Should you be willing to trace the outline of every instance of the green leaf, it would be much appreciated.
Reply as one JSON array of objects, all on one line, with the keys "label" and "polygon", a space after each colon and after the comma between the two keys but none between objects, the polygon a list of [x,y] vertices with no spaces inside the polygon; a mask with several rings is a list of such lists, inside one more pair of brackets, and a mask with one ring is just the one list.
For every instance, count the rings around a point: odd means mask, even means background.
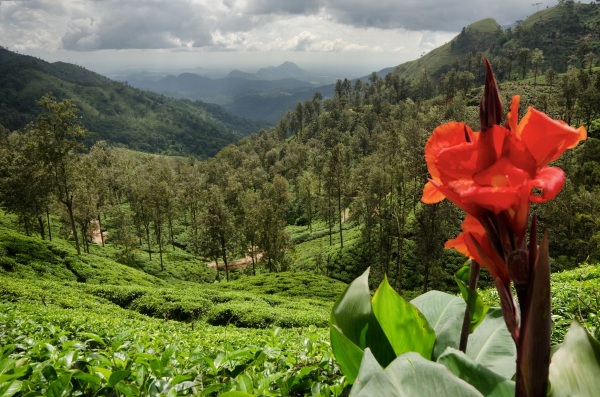
[{"label": "green leaf", "polygon": [[53,366],[49,365],[47,365],[41,370],[42,374],[46,380],[47,381],[49,382],[58,379],[58,376],[56,371]]},{"label": "green leaf", "polygon": [[1,361],[0,362],[0,375],[1,375],[11,370],[15,367],[16,363],[16,360],[10,358],[6,358]]},{"label": "green leaf", "polygon": [[97,375],[84,372],[80,371],[77,371],[73,373],[72,377],[93,385],[100,385],[102,381],[101,377]]},{"label": "green leaf", "polygon": [[590,335],[578,322],[574,321],[566,335],[563,344],[553,356],[551,362],[549,376],[551,387],[551,397],[586,396],[597,396],[600,389],[600,343]]},{"label": "green leaf", "polygon": [[[369,348],[367,348],[364,353],[357,379],[354,383],[351,391],[350,396],[366,395],[371,389],[377,395],[385,396],[386,395],[384,391],[392,392],[395,388],[385,374],[383,370],[371,352]],[[367,388],[366,392],[363,390]]]},{"label": "green leaf", "polygon": [[380,325],[391,344],[396,355],[412,351],[420,354],[427,359],[431,357],[436,336],[426,319],[419,311],[416,307],[405,300],[390,286],[386,276],[382,282],[373,297],[372,302],[373,311]]},{"label": "green leaf", "polygon": [[371,396],[410,397],[416,396],[424,397],[457,396],[463,397],[482,396],[475,388],[452,373],[445,366],[425,359],[417,353],[411,352],[398,356],[382,373],[365,349],[365,365],[361,367],[361,372],[354,387],[351,391],[350,397],[367,397]]},{"label": "green leaf", "polygon": [[139,391],[135,386],[122,383],[118,383],[114,388],[126,397],[134,397],[140,395]]},{"label": "green leaf", "polygon": [[471,334],[483,320],[489,308],[483,301],[477,292],[469,287],[470,269],[470,265],[466,265],[459,269],[455,276],[454,276],[463,298],[467,305],[470,316],[470,332]]},{"label": "green leaf", "polygon": [[17,393],[21,390],[22,386],[22,382],[17,380],[13,380],[13,381],[0,384],[0,397],[10,397]]},{"label": "green leaf", "polygon": [[131,372],[132,371],[126,370],[117,370],[111,374],[108,381],[108,385],[112,387],[119,383],[121,381],[125,379],[130,376]]},{"label": "green leaf", "polygon": [[451,370],[454,374],[473,386],[482,394],[487,397],[513,397],[515,394],[515,383],[512,381],[494,372],[477,362],[460,351],[449,347],[439,358],[438,362],[444,365]]},{"label": "green leaf", "polygon": [[358,375],[361,361],[363,357],[363,350],[347,338],[336,325],[331,325],[330,330],[330,335],[331,345],[334,350],[336,359],[342,371],[351,385]]},{"label": "green leaf", "polygon": [[57,379],[51,382],[46,392],[45,396],[50,397],[57,397],[68,396],[72,390],[72,387],[70,382],[71,378],[71,374],[66,374],[61,376]]},{"label": "green leaf", "polygon": [[462,298],[442,292],[433,290],[419,296],[411,301],[425,317],[434,331],[436,336],[432,359],[435,360],[444,352],[447,347],[459,348],[460,336],[466,304]]},{"label": "green leaf", "polygon": [[[334,306],[332,311],[330,328],[333,352],[337,359],[339,355],[344,355],[346,359],[357,358],[355,354],[345,354],[349,352],[354,352],[369,347],[378,361],[382,366],[387,366],[396,356],[391,345],[374,314],[371,302],[371,297],[368,282],[369,268],[364,273],[350,284]],[[354,363],[347,362],[346,368],[356,369],[356,372],[343,372],[351,383],[356,377],[357,371],[360,366],[360,358]],[[354,344],[359,350],[344,346],[347,342]],[[346,337],[342,338],[335,335],[337,330]]]},{"label": "green leaf", "polygon": [[491,308],[488,312],[480,326],[469,337],[466,354],[476,362],[482,365],[505,378],[512,378],[516,371],[516,346],[506,326],[501,309],[497,308]]},{"label": "green leaf", "polygon": [[105,345],[105,343],[103,339],[98,335],[93,333],[86,332],[82,332],[78,335],[86,338],[89,340],[91,340],[100,344]]},{"label": "green leaf", "polygon": [[255,395],[250,394],[240,391],[228,391],[230,392],[226,392],[220,395],[222,397],[252,397]]},{"label": "green leaf", "polygon": [[168,365],[171,358],[175,354],[176,350],[176,346],[172,345],[168,345],[165,349],[161,356],[160,360],[163,366],[167,366]]},{"label": "green leaf", "polygon": [[222,384],[213,384],[209,386],[202,390],[201,395],[202,396],[207,396],[214,392],[220,391],[225,386]]}]

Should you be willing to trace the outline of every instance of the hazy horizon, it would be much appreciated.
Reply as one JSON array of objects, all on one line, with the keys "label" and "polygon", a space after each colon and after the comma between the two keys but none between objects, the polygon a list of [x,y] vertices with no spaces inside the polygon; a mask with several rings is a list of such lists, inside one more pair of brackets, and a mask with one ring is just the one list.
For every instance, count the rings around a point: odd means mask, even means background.
[{"label": "hazy horizon", "polygon": [[547,0],[536,3],[524,3],[518,0],[506,0],[500,4],[493,0],[467,0],[460,2],[448,0],[383,0],[374,3],[367,0],[308,0],[301,2],[294,0],[130,0],[126,2],[114,0],[1,0],[0,5],[0,45],[19,53],[36,56],[51,62],[60,61],[73,63],[106,75],[133,69],[170,72],[199,68],[255,72],[259,69],[289,61],[308,71],[332,72],[344,77],[359,77],[415,59],[452,39],[463,27],[483,18],[494,18],[501,25],[509,25],[557,2]]}]

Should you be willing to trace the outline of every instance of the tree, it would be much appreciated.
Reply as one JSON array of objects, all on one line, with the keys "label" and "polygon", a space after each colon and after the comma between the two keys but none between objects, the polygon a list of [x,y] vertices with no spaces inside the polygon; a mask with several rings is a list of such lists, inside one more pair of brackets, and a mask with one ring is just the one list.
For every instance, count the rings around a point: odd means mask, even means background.
[{"label": "tree", "polygon": [[529,47],[527,48],[523,47],[518,49],[517,56],[519,64],[521,67],[521,78],[524,79],[526,74],[528,61],[529,61],[530,51]]},{"label": "tree", "polygon": [[233,212],[226,206],[224,192],[217,185],[211,185],[206,192],[204,208],[199,218],[201,233],[201,249],[205,255],[215,261],[218,275],[218,260],[221,259],[224,264],[226,275],[226,280],[229,281],[229,269],[228,264],[231,253],[236,249],[236,244],[237,230],[235,226]]},{"label": "tree", "polygon": [[82,147],[80,140],[85,136],[86,132],[84,128],[79,125],[77,109],[72,100],[66,100],[59,102],[50,94],[46,94],[36,103],[42,108],[42,112],[38,117],[31,131],[36,145],[36,154],[41,160],[49,175],[55,188],[55,192],[58,199],[67,209],[71,229],[75,242],[77,253],[81,253],[74,214],[75,184],[75,176],[78,171],[75,167],[75,160],[79,155],[79,151]]},{"label": "tree", "polygon": [[260,217],[261,221],[258,241],[258,245],[263,253],[263,258],[266,262],[270,273],[284,265],[284,259],[285,251],[289,246],[289,237],[285,230],[286,223],[285,216],[289,202],[288,183],[286,179],[279,175],[275,175],[272,182],[265,183],[262,190],[262,199],[260,205]]},{"label": "tree", "polygon": [[536,48],[532,51],[531,56],[531,62],[534,68],[534,85],[537,85],[537,77],[539,68],[543,65],[544,61],[544,58],[543,51],[537,48]]},{"label": "tree", "polygon": [[[0,205],[7,211],[17,215],[20,222],[29,236],[34,219],[38,223],[40,236],[45,239],[44,215],[46,215],[53,187],[43,168],[38,156],[32,155],[33,145],[30,134],[24,134],[20,132],[9,133],[0,126],[0,132],[2,136],[2,141],[0,147]],[[48,223],[48,234],[51,240],[50,226]]]}]

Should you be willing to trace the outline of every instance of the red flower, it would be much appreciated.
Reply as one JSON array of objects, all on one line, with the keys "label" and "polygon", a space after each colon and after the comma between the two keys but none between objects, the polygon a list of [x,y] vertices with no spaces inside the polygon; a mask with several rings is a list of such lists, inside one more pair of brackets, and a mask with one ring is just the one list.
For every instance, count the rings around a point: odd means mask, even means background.
[{"label": "red flower", "polygon": [[487,237],[485,230],[479,221],[471,215],[467,215],[462,224],[462,233],[457,237],[446,242],[445,247],[448,249],[453,248],[462,254],[476,261],[481,264],[485,264],[493,279],[499,279],[506,285],[510,284],[510,279],[507,268],[503,260],[498,254]]},{"label": "red flower", "polygon": [[548,163],[556,159],[567,149],[575,146],[587,136],[584,128],[575,129],[560,121],[556,121],[531,107],[521,121],[517,123],[519,96],[514,96],[512,102],[506,126],[494,125],[483,133],[474,132],[464,123],[452,122],[437,127],[428,141],[425,150],[426,161],[431,177],[424,188],[422,201],[426,203],[437,203],[446,197],[479,220],[487,210],[497,214],[503,212],[507,215],[510,228],[519,237],[525,237],[530,202],[543,202],[554,198],[562,188],[564,181],[564,173],[560,168],[548,167]]}]

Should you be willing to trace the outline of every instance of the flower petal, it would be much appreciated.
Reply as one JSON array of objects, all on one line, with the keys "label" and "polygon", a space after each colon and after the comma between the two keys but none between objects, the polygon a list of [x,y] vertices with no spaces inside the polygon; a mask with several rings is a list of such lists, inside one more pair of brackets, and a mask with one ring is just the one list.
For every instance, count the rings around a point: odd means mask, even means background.
[{"label": "flower petal", "polygon": [[534,180],[532,180],[530,184],[531,188],[537,188],[542,191],[541,195],[530,194],[530,201],[540,203],[553,199],[561,190],[565,180],[565,176],[563,170],[557,167],[544,167],[539,171]]},{"label": "flower petal", "polygon": [[586,130],[582,126],[578,129],[573,128],[561,121],[557,121],[552,119],[543,113],[532,108],[529,108],[528,112],[519,124],[520,134],[521,138],[536,161],[538,167],[547,165],[550,162],[557,159],[566,149],[574,147],[587,136]]},{"label": "flower petal", "polygon": [[446,198],[444,194],[430,181],[426,183],[424,187],[422,196],[421,201],[427,204],[434,204],[439,202]]},{"label": "flower petal", "polygon": [[466,142],[466,135],[472,136],[473,134],[471,130],[466,124],[457,122],[451,122],[442,125],[436,128],[428,140],[425,149],[425,156],[428,169],[432,179],[439,180],[440,172],[436,164],[439,154],[444,150]]}]

